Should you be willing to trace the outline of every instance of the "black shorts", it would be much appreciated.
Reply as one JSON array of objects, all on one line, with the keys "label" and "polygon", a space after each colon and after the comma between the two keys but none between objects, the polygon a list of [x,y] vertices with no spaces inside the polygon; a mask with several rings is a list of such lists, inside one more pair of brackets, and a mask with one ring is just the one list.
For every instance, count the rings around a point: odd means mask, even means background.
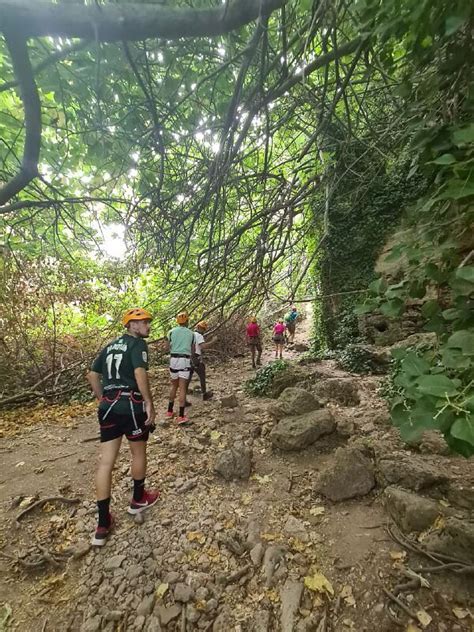
[{"label": "black shorts", "polygon": [[147,415],[145,412],[135,412],[135,421],[131,414],[125,414],[115,413],[113,409],[107,414],[105,420],[103,417],[107,411],[100,409],[98,411],[98,417],[100,428],[100,443],[110,441],[125,435],[129,441],[147,441],[149,436],[149,427],[145,426]]}]

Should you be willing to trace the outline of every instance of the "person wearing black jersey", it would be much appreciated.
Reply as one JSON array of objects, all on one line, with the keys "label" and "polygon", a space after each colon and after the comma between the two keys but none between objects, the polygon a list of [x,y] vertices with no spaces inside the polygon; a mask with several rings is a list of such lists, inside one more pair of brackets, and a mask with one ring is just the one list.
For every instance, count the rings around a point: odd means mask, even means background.
[{"label": "person wearing black jersey", "polygon": [[145,491],[146,462],[146,446],[150,431],[154,430],[155,411],[147,374],[148,364],[148,348],[144,339],[149,335],[152,316],[147,310],[140,308],[133,308],[126,311],[121,321],[127,332],[104,347],[95,360],[87,377],[94,393],[100,403],[98,413],[101,446],[96,478],[96,485],[98,512],[98,525],[91,543],[96,546],[104,546],[114,522],[109,510],[111,490],[112,471],[124,436],[128,439],[131,453],[131,469],[133,480],[133,496],[127,512],[133,515],[140,513],[155,504],[159,498],[159,491]]}]

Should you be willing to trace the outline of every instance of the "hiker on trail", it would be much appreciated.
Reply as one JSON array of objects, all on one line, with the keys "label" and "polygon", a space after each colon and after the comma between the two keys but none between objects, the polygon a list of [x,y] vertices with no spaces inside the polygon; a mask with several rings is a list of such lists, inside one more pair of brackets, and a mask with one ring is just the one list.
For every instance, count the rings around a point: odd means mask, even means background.
[{"label": "hiker on trail", "polygon": [[284,318],[289,336],[289,343],[292,344],[294,340],[296,325],[296,321],[298,317],[297,307],[292,306],[291,310],[286,314]]},{"label": "hiker on trail", "polygon": [[152,315],[146,310],[141,308],[131,308],[124,313],[122,323],[127,332],[104,347],[95,360],[87,377],[93,391],[99,402],[98,416],[100,428],[100,454],[96,477],[96,485],[98,512],[98,525],[92,540],[92,545],[103,547],[113,526],[113,518],[110,512],[110,506],[112,471],[124,436],[128,439],[131,456],[131,470],[133,481],[133,495],[127,512],[135,515],[153,506],[159,498],[159,491],[145,491],[146,461],[146,448],[149,435],[154,429],[155,411],[147,374],[148,364],[148,349],[144,338],[149,336]]},{"label": "hiker on trail", "polygon": [[247,343],[249,347],[251,352],[252,362],[252,367],[256,369],[256,365],[261,365],[262,346],[261,341],[261,332],[256,317],[251,317],[246,329]]},{"label": "hiker on trail", "polygon": [[275,344],[275,358],[279,357],[281,360],[282,356],[283,349],[285,342],[285,334],[286,326],[283,317],[276,322],[273,328],[273,335],[272,339]]},{"label": "hiker on trail", "polygon": [[203,350],[212,345],[216,341],[216,336],[205,342],[204,333],[208,330],[208,325],[206,321],[200,321],[195,328],[194,335],[195,353],[192,364],[190,374],[188,385],[189,386],[194,372],[198,375],[200,382],[202,395],[204,401],[210,400],[213,396],[213,392],[206,389],[206,367],[203,358]]},{"label": "hiker on trail", "polygon": [[188,328],[189,317],[187,312],[180,312],[176,317],[177,325],[168,333],[168,338],[170,354],[170,380],[171,384],[168,408],[166,417],[172,419],[174,416],[174,403],[176,396],[179,390],[179,412],[176,422],[178,426],[189,424],[189,419],[185,412],[187,389],[191,374],[191,361],[195,354],[194,332]]}]

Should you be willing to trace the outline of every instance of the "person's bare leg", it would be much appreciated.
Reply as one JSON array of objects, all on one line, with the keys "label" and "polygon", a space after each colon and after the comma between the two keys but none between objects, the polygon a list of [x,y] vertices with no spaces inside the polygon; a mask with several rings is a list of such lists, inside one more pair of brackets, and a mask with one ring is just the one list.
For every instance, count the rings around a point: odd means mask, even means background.
[{"label": "person's bare leg", "polygon": [[179,382],[179,404],[180,408],[184,407],[185,405],[187,392],[188,380],[186,379],[180,378],[175,381]]},{"label": "person's bare leg", "polygon": [[278,350],[279,346],[278,343],[275,343],[275,358],[279,357],[278,356]]},{"label": "person's bare leg", "polygon": [[169,399],[170,403],[175,401],[179,383],[179,379],[173,379],[175,380],[170,380],[170,390]]},{"label": "person's bare leg", "polygon": [[251,345],[250,350],[251,348],[252,366],[254,369],[256,365],[255,362],[256,347],[255,345]]},{"label": "person's bare leg", "polygon": [[97,469],[96,472],[96,496],[98,501],[110,498],[111,492],[112,472],[120,448],[122,437],[117,438],[100,444],[100,450]]},{"label": "person's bare leg", "polygon": [[261,365],[261,360],[262,350],[261,341],[257,346],[257,352],[258,352],[256,361],[257,365]]},{"label": "person's bare leg", "polygon": [[133,480],[142,480],[146,478],[147,460],[146,450],[147,444],[145,441],[129,441],[129,446],[131,454],[131,472]]}]

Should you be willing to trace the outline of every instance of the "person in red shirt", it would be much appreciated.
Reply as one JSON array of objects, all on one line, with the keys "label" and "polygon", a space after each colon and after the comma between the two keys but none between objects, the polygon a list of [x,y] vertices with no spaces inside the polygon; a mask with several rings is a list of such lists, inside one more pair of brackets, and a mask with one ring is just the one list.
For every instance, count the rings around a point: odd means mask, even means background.
[{"label": "person in red shirt", "polygon": [[283,348],[285,341],[285,334],[286,326],[284,322],[283,318],[280,318],[274,326],[273,331],[273,340],[275,344],[275,358],[279,357],[281,360],[282,356]]},{"label": "person in red shirt", "polygon": [[246,331],[247,343],[249,347],[251,352],[252,362],[252,367],[255,368],[261,365],[262,346],[261,341],[261,332],[256,317],[252,317],[249,322],[247,326]]}]

